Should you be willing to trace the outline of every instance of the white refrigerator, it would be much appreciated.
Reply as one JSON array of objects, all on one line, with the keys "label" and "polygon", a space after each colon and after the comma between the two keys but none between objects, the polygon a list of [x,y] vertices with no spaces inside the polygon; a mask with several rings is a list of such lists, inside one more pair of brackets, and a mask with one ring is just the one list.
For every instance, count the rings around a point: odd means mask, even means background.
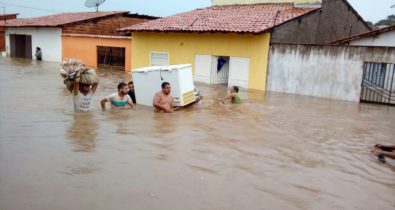
[{"label": "white refrigerator", "polygon": [[171,86],[171,94],[174,100],[174,106],[185,106],[195,101],[194,86],[193,81],[192,66],[189,64],[180,64],[182,65],[160,66],[155,66],[135,69],[131,72],[134,84],[137,104],[148,106],[153,106],[153,98],[156,93],[161,90],[161,84],[164,82],[169,82]]}]

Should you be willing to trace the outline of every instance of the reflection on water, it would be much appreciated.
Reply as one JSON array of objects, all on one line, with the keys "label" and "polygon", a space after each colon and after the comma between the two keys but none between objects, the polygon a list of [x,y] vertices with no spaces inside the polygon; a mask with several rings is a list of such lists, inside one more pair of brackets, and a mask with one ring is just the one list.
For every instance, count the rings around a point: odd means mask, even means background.
[{"label": "reflection on water", "polygon": [[376,143],[395,144],[395,107],[390,107],[337,101],[301,96],[256,91],[240,92],[244,102],[241,106],[221,105],[218,100],[226,94],[227,87],[197,84],[204,97],[203,101],[173,114],[156,114],[150,107],[138,106],[136,110],[117,111],[113,110],[101,111],[99,100],[116,91],[116,84],[130,81],[130,75],[118,71],[100,70],[98,74],[101,80],[93,102],[92,114],[74,114],[71,94],[66,90],[58,73],[59,65],[54,63],[40,63],[0,58],[0,97],[3,102],[0,106],[0,209],[34,210],[41,209],[384,209],[395,209],[395,167],[387,164],[382,164],[368,154],[369,147]]},{"label": "reflection on water", "polygon": [[72,125],[69,129],[68,132],[68,136],[77,147],[76,150],[77,151],[91,152],[95,147],[95,143],[98,129],[98,125],[97,122],[92,113],[83,114],[77,113],[76,112],[73,116],[73,121]]}]

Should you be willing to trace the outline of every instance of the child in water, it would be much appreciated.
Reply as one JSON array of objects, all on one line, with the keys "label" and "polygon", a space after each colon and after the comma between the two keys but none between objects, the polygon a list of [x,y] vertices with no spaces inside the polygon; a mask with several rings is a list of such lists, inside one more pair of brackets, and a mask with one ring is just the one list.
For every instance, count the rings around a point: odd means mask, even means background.
[{"label": "child in water", "polygon": [[232,86],[230,89],[230,94],[225,97],[221,100],[221,103],[224,104],[225,102],[225,100],[231,100],[231,103],[234,104],[241,104],[242,102],[238,94],[239,90],[240,89],[236,86]]}]

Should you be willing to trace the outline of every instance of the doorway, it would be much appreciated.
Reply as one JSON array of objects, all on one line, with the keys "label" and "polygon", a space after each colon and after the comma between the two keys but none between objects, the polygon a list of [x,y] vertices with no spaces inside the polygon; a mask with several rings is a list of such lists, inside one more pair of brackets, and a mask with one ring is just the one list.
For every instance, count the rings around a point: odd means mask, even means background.
[{"label": "doorway", "polygon": [[228,56],[224,56],[202,55],[196,55],[195,58],[195,81],[201,82],[209,84],[228,84],[229,76],[229,65],[230,57]]},{"label": "doorway", "polygon": [[235,85],[244,88],[248,88],[249,72],[250,58],[234,57],[227,56],[205,55],[196,55],[195,58],[194,81],[210,84],[224,84],[228,86],[232,86]]},{"label": "doorway", "polygon": [[10,51],[11,57],[20,58],[32,59],[32,40],[31,35],[24,35],[14,34],[10,34]]},{"label": "doorway", "polygon": [[97,46],[97,50],[98,66],[99,68],[110,69],[120,70],[121,71],[125,71],[125,48],[115,47]]}]

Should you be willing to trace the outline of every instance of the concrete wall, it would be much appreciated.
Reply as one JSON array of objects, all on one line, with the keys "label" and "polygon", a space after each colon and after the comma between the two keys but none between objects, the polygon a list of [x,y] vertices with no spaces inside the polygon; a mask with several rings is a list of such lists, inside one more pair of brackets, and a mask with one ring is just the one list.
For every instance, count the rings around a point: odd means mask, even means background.
[{"label": "concrete wall", "polygon": [[350,42],[350,45],[357,46],[378,46],[391,47],[395,47],[395,31],[391,31],[389,32],[383,33],[376,36],[363,38],[361,39],[355,40]]},{"label": "concrete wall", "polygon": [[320,97],[352,101],[359,101],[363,71],[363,62],[374,62],[395,63],[395,48],[365,47],[339,46],[320,46],[298,45],[285,45],[277,44],[270,47],[269,65],[269,69],[267,85],[267,90]]},{"label": "concrete wall", "polygon": [[323,0],[322,7],[321,9],[311,14],[306,15],[283,25],[279,26],[273,31],[271,43],[294,44],[328,44],[340,39],[349,37],[353,35],[364,33],[370,30],[364,23],[364,22],[352,7],[344,0]]},{"label": "concrete wall", "polygon": [[33,59],[35,59],[34,55],[36,47],[40,47],[42,51],[42,57],[44,61],[48,61],[61,62],[62,57],[61,53],[62,49],[61,38],[61,28],[53,27],[22,27],[18,28],[6,28],[6,51],[9,56],[10,52],[10,43],[9,36],[10,34],[31,35],[32,37],[32,51]]},{"label": "concrete wall", "polygon": [[247,4],[266,3],[286,3],[290,2],[301,3],[308,3],[321,2],[321,0],[212,0],[212,5],[226,5],[243,4]]}]

